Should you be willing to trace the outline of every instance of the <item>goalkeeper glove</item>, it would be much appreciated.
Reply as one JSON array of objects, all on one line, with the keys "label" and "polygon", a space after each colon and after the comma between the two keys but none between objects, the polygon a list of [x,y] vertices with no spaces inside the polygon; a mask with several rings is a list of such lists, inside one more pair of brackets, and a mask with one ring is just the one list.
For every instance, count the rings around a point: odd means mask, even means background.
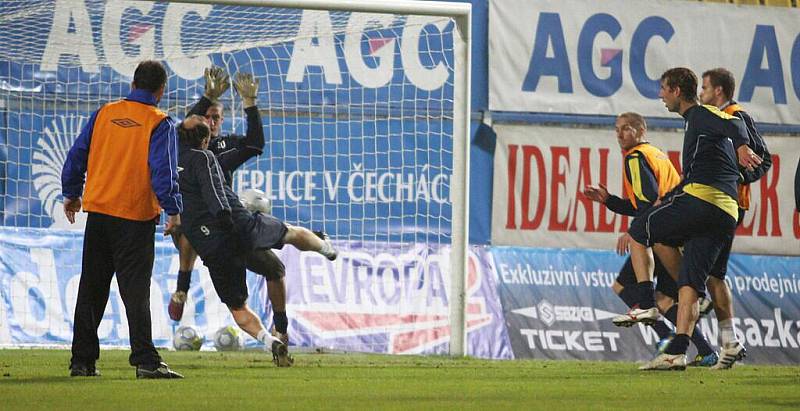
[{"label": "goalkeeper glove", "polygon": [[216,66],[212,66],[205,69],[204,74],[205,83],[204,96],[213,102],[216,102],[219,98],[229,87],[229,75],[221,68]]},{"label": "goalkeeper glove", "polygon": [[259,83],[251,74],[239,72],[235,75],[234,86],[241,97],[243,101],[243,107],[246,108],[252,107],[256,105],[255,101],[258,93]]}]

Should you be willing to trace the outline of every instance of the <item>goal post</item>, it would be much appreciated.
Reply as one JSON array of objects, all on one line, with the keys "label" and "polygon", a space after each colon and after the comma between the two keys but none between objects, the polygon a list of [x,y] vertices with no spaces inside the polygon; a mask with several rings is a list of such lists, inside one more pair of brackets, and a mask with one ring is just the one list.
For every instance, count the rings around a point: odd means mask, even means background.
[{"label": "goal post", "polygon": [[[371,327],[380,328],[381,315],[423,319],[429,337],[423,346],[439,345],[449,336],[448,354],[458,356],[466,355],[468,266],[471,33],[471,3],[400,0],[180,0],[170,2],[135,0],[12,0],[4,3],[0,18],[7,40],[0,48],[0,138],[9,150],[0,154],[0,200],[3,204],[0,228],[58,230],[70,229],[60,214],[60,168],[68,148],[93,111],[103,103],[124,97],[136,63],[144,58],[164,61],[169,73],[168,87],[159,107],[178,119],[203,95],[202,70],[210,64],[221,66],[232,76],[240,71],[253,73],[260,82],[258,104],[267,141],[263,155],[245,164],[234,176],[234,189],[257,188],[274,193],[273,212],[285,222],[327,231],[337,244],[354,251],[355,258],[365,249],[375,271],[388,259],[417,261],[448,264],[447,298],[432,288],[436,313],[424,312],[425,295],[412,284],[430,280],[440,268],[424,268],[411,280],[383,278],[396,293],[386,300],[408,299],[410,309],[358,307],[356,315],[371,315]],[[372,296],[385,286],[360,276],[358,263],[353,266],[349,282],[336,290],[347,303]],[[220,99],[225,106],[225,131],[243,135],[247,126],[240,100],[233,88]],[[386,326],[401,338],[412,338],[413,333]],[[53,307],[46,306],[25,314],[36,318]],[[353,337],[347,332],[330,331],[327,335],[345,339]],[[69,288],[73,281],[59,278],[57,286]],[[170,248],[158,250],[157,258],[174,253]],[[64,253],[41,254],[59,261]],[[330,281],[316,274],[307,281]],[[363,291],[369,281],[376,289]],[[321,314],[332,306],[321,304]],[[72,259],[70,270],[81,261]]]}]

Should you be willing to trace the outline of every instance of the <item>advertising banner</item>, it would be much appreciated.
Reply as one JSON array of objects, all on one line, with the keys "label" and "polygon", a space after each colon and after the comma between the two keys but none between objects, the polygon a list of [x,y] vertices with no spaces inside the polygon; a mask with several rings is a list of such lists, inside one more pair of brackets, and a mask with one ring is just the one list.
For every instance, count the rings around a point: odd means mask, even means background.
[{"label": "advertising banner", "polygon": [[[611,321],[613,316],[624,312],[628,309],[610,288],[625,258],[606,251],[493,247],[492,252],[497,266],[498,290],[515,358],[645,361],[653,357],[658,339],[652,328],[641,325],[625,328],[615,327]],[[795,364],[800,360],[800,257],[757,257],[734,254],[730,260],[728,282],[733,294],[737,335],[747,348],[747,362]],[[700,320],[700,327],[714,347],[719,345],[719,326],[713,313]],[[696,349],[690,346],[688,353],[693,360]]]},{"label": "advertising banner", "polygon": [[[107,101],[126,97],[136,63],[149,58],[164,60],[169,76],[160,107],[178,120],[204,94],[204,69],[212,65],[223,67],[232,75],[251,72],[259,84],[257,101],[267,142],[262,155],[245,165],[234,178],[235,190],[254,188],[265,191],[273,203],[273,213],[288,222],[314,222],[335,238],[374,241],[441,242],[450,238],[451,205],[450,182],[453,171],[453,22],[443,17],[377,15],[373,14],[177,3],[106,2],[94,1],[62,1],[37,7],[29,13],[9,13],[8,41],[0,45],[0,113],[4,121],[0,189],[3,205],[2,226],[64,228],[61,210],[60,175],[66,154],[91,113]],[[226,115],[222,133],[245,134],[240,102],[233,88],[221,96]]]},{"label": "advertising banner", "polygon": [[[647,116],[669,116],[658,98],[660,76],[667,69],[679,66],[688,67],[699,75],[706,70],[718,67],[728,68],[738,80],[734,98],[745,104],[758,122],[800,124],[800,18],[800,10],[792,8],[737,6],[700,2],[648,1],[632,7],[629,1],[494,0],[489,3],[489,109],[505,111],[612,115],[633,108]],[[687,18],[687,16],[704,16],[708,18]]]},{"label": "advertising banner", "polygon": [[[449,248],[416,244],[398,245],[336,242],[340,257],[332,263],[316,253],[302,253],[289,246],[277,252],[286,266],[287,312],[290,319],[289,333],[292,345],[319,347],[338,350],[399,354],[446,354],[449,346]],[[71,344],[74,308],[81,267],[82,232],[50,229],[45,236],[40,229],[0,228],[0,315],[0,345],[27,345]],[[467,284],[467,351],[469,355],[488,358],[511,358],[511,351],[495,286],[491,256],[485,248],[475,247],[470,254]],[[167,304],[177,282],[178,258],[171,241],[159,237],[151,288],[151,307],[154,343],[159,346],[171,346],[172,331],[177,325],[167,317]],[[217,329],[234,322],[215,292],[206,268],[197,262],[181,325],[195,325],[206,337],[206,346],[211,346],[210,338]],[[98,331],[101,344],[119,346],[128,345],[127,319],[116,282],[112,280],[110,300]],[[272,317],[267,304],[265,281],[262,277],[248,273],[249,305],[269,327]],[[248,337],[248,345],[258,344]]]},{"label": "advertising banner", "polygon": [[[493,195],[495,205],[492,210],[492,244],[535,247],[613,249],[620,233],[626,232],[630,218],[615,214],[602,205],[591,201],[582,194],[585,186],[603,184],[607,186],[610,193],[622,197],[622,155],[613,130],[514,125],[494,125],[498,138],[495,153]],[[751,185],[751,204],[742,224],[738,229],[733,251],[748,254],[800,255],[800,220],[794,204],[794,176],[800,154],[796,137],[767,137],[765,139],[772,156],[773,165],[766,175]],[[666,153],[680,172],[683,132],[677,131],[649,131],[645,139]]]}]

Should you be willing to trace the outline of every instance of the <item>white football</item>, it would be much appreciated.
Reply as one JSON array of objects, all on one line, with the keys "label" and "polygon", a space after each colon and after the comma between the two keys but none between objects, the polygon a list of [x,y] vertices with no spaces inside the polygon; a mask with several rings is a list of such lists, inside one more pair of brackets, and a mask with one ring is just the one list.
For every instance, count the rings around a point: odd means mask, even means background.
[{"label": "white football", "polygon": [[204,342],[204,338],[200,333],[198,329],[189,325],[184,325],[177,328],[173,338],[173,345],[176,350],[195,351],[199,350]]},{"label": "white football", "polygon": [[242,339],[240,335],[239,329],[233,326],[227,326],[219,329],[214,335],[214,344],[217,351],[236,351],[241,349],[243,345]]},{"label": "white football", "polygon": [[256,189],[248,189],[241,193],[240,200],[245,208],[252,212],[260,212],[266,214],[271,214],[271,202],[263,191]]}]

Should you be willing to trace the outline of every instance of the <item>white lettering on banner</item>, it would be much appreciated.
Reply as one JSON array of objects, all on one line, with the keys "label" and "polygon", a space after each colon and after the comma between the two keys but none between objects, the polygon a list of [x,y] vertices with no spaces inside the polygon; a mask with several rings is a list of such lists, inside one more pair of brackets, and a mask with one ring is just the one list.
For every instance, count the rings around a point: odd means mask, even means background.
[{"label": "white lettering on banner", "polygon": [[614,332],[572,330],[554,330],[526,329],[522,328],[519,333],[526,338],[530,349],[537,349],[561,351],[587,351],[592,352],[605,351],[609,350],[613,352],[618,352],[617,340],[620,338],[620,333]]},{"label": "white lettering on banner", "polygon": [[[762,318],[734,317],[733,322],[736,328],[737,337],[748,346],[774,348],[800,348],[800,320],[785,319],[783,311],[779,308],[773,308],[773,318]],[[716,319],[702,318],[698,324],[700,328],[712,344],[716,345],[719,334],[719,327]]]},{"label": "white lettering on banner", "polygon": [[[800,123],[800,46],[800,27],[796,23],[800,16],[800,11],[765,8],[747,10],[706,3],[691,4],[653,3],[633,8],[625,0],[560,2],[553,0],[497,0],[489,3],[489,105],[492,110],[529,112],[552,112],[614,115],[634,108],[644,116],[666,116],[658,95],[660,74],[677,63],[700,72],[713,67],[728,67],[737,79],[736,100],[747,104],[756,118],[765,122],[791,124]],[[700,26],[683,17],[687,15],[717,15],[715,21]],[[718,48],[719,44],[736,45]]]},{"label": "white lettering on banner", "polygon": [[123,1],[119,2],[110,2],[106,4],[102,28],[102,42],[108,64],[119,73],[132,78],[138,62],[155,58],[155,28],[150,25],[140,25],[134,28],[136,35],[130,36],[130,44],[137,46],[138,54],[131,56],[123,50],[120,40],[122,16],[129,9],[136,9],[143,15],[147,15],[152,9],[154,3],[146,3],[135,1]]},{"label": "white lettering on banner", "polygon": [[[299,36],[294,42],[285,80],[290,83],[303,82],[309,67],[321,67],[325,83],[335,85],[343,84],[339,53],[353,81],[366,88],[384,87],[391,83],[394,73],[397,46],[403,71],[409,82],[421,90],[430,91],[437,90],[444,86],[452,74],[444,58],[434,58],[441,50],[420,50],[420,37],[432,27],[442,33],[451,24],[448,18],[421,16],[407,16],[401,35],[391,34],[384,38],[376,37],[382,28],[390,27],[395,21],[395,16],[380,14],[350,13],[342,47],[337,48],[330,13],[325,11],[304,10],[296,30],[310,35]],[[86,73],[97,73],[101,70],[98,55],[105,55],[105,61],[120,74],[131,77],[137,61],[157,57],[158,43],[167,62],[177,76],[189,80],[202,78],[204,68],[210,65],[209,51],[195,49],[187,53],[187,42],[200,39],[185,39],[182,35],[186,17],[191,14],[205,20],[213,10],[213,5],[169,3],[159,21],[148,23],[146,19],[130,28],[127,37],[121,34],[123,17],[133,9],[145,16],[153,11],[153,5],[130,1],[116,2],[107,6],[102,17],[101,47],[95,46],[92,22],[86,5],[82,2],[56,0],[52,23],[41,60],[41,71],[54,71],[58,69],[61,58],[65,56],[75,58]],[[241,44],[229,43],[224,44],[225,49],[250,48],[254,45],[242,37]],[[362,40],[366,32],[371,32],[369,54],[365,56],[362,51]],[[121,39],[126,37],[131,46],[139,51],[131,56]],[[434,54],[433,63],[424,62],[420,53]],[[368,64],[365,57],[378,61],[374,67]]]},{"label": "white lettering on banner", "polygon": [[777,272],[777,278],[770,278],[765,271],[761,276],[740,275],[730,274],[726,275],[726,280],[730,288],[735,290],[740,295],[745,293],[756,292],[775,294],[779,298],[783,299],[788,294],[792,297],[800,296],[800,279],[796,273],[792,273],[790,277]]},{"label": "white lettering on banner", "polygon": [[[203,18],[208,16],[213,7],[209,5],[168,4],[162,21],[179,22],[178,24],[161,24],[162,31],[158,31],[152,24],[143,23],[133,27],[128,38],[131,45],[138,46],[139,54],[131,57],[123,49],[120,39],[120,27],[123,15],[132,8],[145,15],[152,10],[152,5],[144,5],[134,1],[125,1],[107,6],[103,17],[101,38],[105,59],[112,68],[121,74],[130,77],[135,67],[135,62],[155,57],[156,43],[155,33],[160,32],[162,36],[161,43],[167,63],[178,76],[190,80],[202,77],[203,71],[211,62],[205,52],[195,51],[192,55],[185,53],[181,33],[184,17],[190,13],[196,14]],[[90,73],[99,73],[98,53],[95,49],[92,24],[85,3],[57,0],[52,23],[40,66],[42,71],[57,71],[61,56],[77,56],[83,71]]]},{"label": "white lettering on banner", "polygon": [[[287,82],[298,83],[304,80],[308,67],[322,67],[324,81],[328,84],[341,84],[342,80],[333,33],[330,12],[324,11],[304,10],[300,24],[300,31],[311,35],[302,37],[295,41],[286,80]],[[392,23],[393,17],[359,13],[353,13],[348,22],[348,28],[360,30],[356,32],[349,31],[344,40],[343,53],[344,61],[353,78],[367,88],[375,88],[387,86],[394,75],[395,41],[391,38],[383,39],[371,49],[371,56],[379,59],[380,63],[373,70],[366,65],[361,49],[363,32],[370,23],[377,23],[374,28],[385,27]],[[443,61],[431,68],[425,67],[420,58],[419,41],[421,32],[429,26],[434,26],[441,32],[449,23],[448,19],[424,16],[409,16],[402,32],[400,46],[401,61],[404,73],[411,83],[422,90],[432,91],[441,88],[450,76],[450,72]]]},{"label": "white lettering on banner", "polygon": [[[498,138],[494,164],[493,197],[497,200],[492,208],[492,244],[533,247],[609,249],[615,245],[619,233],[626,232],[632,219],[627,216],[617,215],[601,204],[590,200],[582,194],[587,185],[605,184],[611,194],[622,196],[622,156],[612,130],[495,124]],[[779,194],[793,192],[793,178],[800,153],[796,148],[796,138],[766,136],[765,140],[772,154],[772,166],[760,180],[750,185],[751,192],[750,207],[737,231],[733,249],[735,253],[800,255],[800,248],[795,246],[800,238],[800,214],[795,212],[793,197]],[[680,173],[681,169],[682,132],[648,131],[647,140],[665,153]],[[748,286],[777,290],[776,295],[800,288],[799,270],[787,266],[782,277],[773,281],[752,283]],[[596,281],[606,281],[600,275]]]},{"label": "white lettering on banner", "polygon": [[511,266],[505,263],[499,263],[498,268],[501,281],[506,284],[527,284],[543,286],[581,286],[603,288],[611,287],[618,274],[617,272],[607,272],[602,270],[590,271],[580,271],[576,265],[572,270],[556,270],[552,265],[545,269],[539,269],[527,263],[523,264],[521,263]]},{"label": "white lettering on banner", "polygon": [[[298,259],[295,294],[287,308],[293,318],[319,338],[340,338],[380,334],[388,336],[387,352],[392,353],[418,353],[450,339],[448,294],[450,277],[446,271],[449,266],[449,248],[433,250],[424,245],[373,254],[357,249],[343,250],[335,262],[331,262],[318,255],[307,253],[290,254],[289,259]],[[467,333],[489,325],[493,317],[487,310],[486,296],[481,294],[483,271],[482,264],[470,253],[466,289]]]},{"label": "white lettering on banner", "polygon": [[436,255],[421,256],[415,251],[398,256],[387,254],[372,255],[364,252],[353,251],[341,254],[335,263],[330,263],[321,256],[306,253],[300,254],[302,281],[305,285],[301,286],[303,303],[314,304],[344,304],[351,308],[355,306],[380,307],[391,307],[401,303],[444,309],[448,306],[447,291],[449,284],[449,277],[443,276],[442,265],[444,256]]},{"label": "white lettering on banner", "polygon": [[[402,173],[365,171],[362,164],[354,164],[351,173],[328,171],[324,172],[308,171],[277,172],[257,170],[235,171],[235,190],[239,192],[249,188],[261,189],[270,200],[275,200],[296,202],[305,201],[344,202],[352,204],[366,204],[400,202],[420,202],[444,204],[450,202],[450,175],[441,173],[431,174],[429,165],[425,165],[416,173]],[[348,195],[346,199],[337,198],[341,190]]]}]

